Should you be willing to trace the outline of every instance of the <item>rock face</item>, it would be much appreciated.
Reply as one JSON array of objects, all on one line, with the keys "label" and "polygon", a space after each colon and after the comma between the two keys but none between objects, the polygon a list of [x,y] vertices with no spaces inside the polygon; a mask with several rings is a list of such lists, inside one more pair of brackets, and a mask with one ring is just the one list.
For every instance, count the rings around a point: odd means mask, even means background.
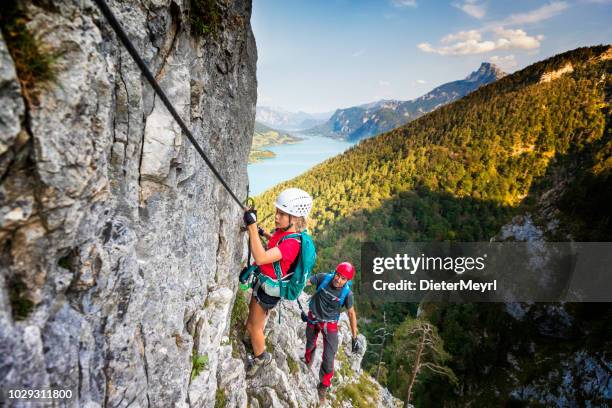
[{"label": "rock face", "polygon": [[[280,312],[281,316],[280,323],[278,318],[279,306],[270,313],[266,329],[266,343],[274,358],[269,366],[259,369],[253,377],[245,379],[237,374],[234,379],[226,382],[232,385],[221,387],[227,401],[242,401],[246,393],[250,407],[313,407],[318,405],[317,386],[319,379],[318,374],[323,351],[322,336],[319,336],[315,357],[311,369],[301,361],[305,348],[305,325],[300,318],[300,312],[296,302],[284,301],[281,306]],[[359,335],[358,340],[364,347],[360,353],[351,353],[351,335],[347,316],[343,312],[339,324],[339,347],[334,367],[334,376],[331,389],[328,395],[328,405],[336,407],[402,407],[403,403],[392,395],[361,369],[361,361],[366,349],[364,336]],[[242,343],[233,346],[240,356],[245,356],[245,349]],[[303,294],[300,300],[304,306],[308,303],[308,295]]]},{"label": "rock face", "polygon": [[567,63],[565,66],[557,70],[549,72],[542,74],[541,78],[539,82],[542,83],[550,82],[559,78],[564,74],[573,72],[574,71],[573,67],[571,63]]},{"label": "rock face", "polygon": [[[39,90],[37,98],[29,101],[21,94],[14,63],[4,40],[0,41],[0,286],[0,386],[72,388],[74,406],[212,406],[221,371],[232,370],[238,362],[219,345],[226,334],[236,286],[235,274],[244,254],[240,210],[182,134],[92,1],[39,1],[26,6],[27,26],[40,43],[59,52],[57,81]],[[246,162],[250,149],[256,102],[256,47],[250,25],[251,1],[212,2],[214,10],[190,9],[189,0],[109,1],[110,7],[209,157],[235,192],[244,198],[247,184]],[[203,384],[191,382],[192,356],[207,355],[208,376]],[[208,34],[198,33],[193,22],[214,11],[220,19],[208,21]]]}]

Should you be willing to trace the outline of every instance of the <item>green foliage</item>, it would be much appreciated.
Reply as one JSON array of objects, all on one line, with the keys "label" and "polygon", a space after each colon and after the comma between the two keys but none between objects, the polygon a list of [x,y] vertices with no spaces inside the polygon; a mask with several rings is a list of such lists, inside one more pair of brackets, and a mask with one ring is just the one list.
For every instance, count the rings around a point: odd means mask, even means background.
[{"label": "green foliage", "polygon": [[444,342],[440,336],[436,327],[424,319],[407,318],[396,330],[390,349],[394,357],[391,362],[391,368],[388,377],[388,384],[396,391],[402,390],[406,393],[415,375],[414,383],[420,382],[425,376],[441,376],[449,380],[455,386],[458,381],[456,376],[452,369],[445,365],[451,360],[451,355],[444,349]]},{"label": "green foliage", "polygon": [[199,355],[194,351],[192,357],[192,363],[191,380],[195,379],[200,373],[208,367],[209,358],[207,354]]},{"label": "green foliage", "polygon": [[0,16],[0,28],[8,49],[15,64],[18,78],[21,84],[24,95],[30,103],[37,95],[37,90],[41,89],[56,81],[58,70],[57,62],[61,54],[53,51],[39,40],[27,25],[28,20],[24,8],[24,2],[16,0],[9,0],[3,4],[3,10]]},{"label": "green foliage", "polygon": [[336,355],[336,359],[340,362],[340,366],[337,369],[338,374],[346,379],[352,375],[353,371],[351,370],[349,361],[345,351],[344,347],[340,347]]},{"label": "green foliage", "polygon": [[230,322],[230,337],[232,344],[232,354],[234,358],[239,358],[239,352],[241,339],[243,339],[246,333],[246,320],[248,316],[248,305],[244,293],[239,289],[236,294],[236,296],[232,310]]},{"label": "green foliage", "polygon": [[[539,323],[546,322],[546,310],[548,306],[559,307],[558,305],[538,304],[532,305],[522,320],[515,320],[505,312],[505,304],[428,305],[425,314],[440,330],[440,336],[445,340],[445,348],[453,357],[450,365],[459,378],[463,388],[477,387],[478,393],[454,393],[452,384],[440,378],[426,377],[417,389],[415,405],[426,407],[446,401],[450,407],[461,407],[470,403],[477,406],[490,405],[491,401],[497,401],[503,405],[511,403],[510,393],[516,386],[516,380],[521,385],[533,381],[549,384],[550,390],[564,381],[559,371],[563,361],[573,360],[577,351],[591,353],[594,357],[612,348],[612,341],[604,328],[612,326],[612,307],[608,304],[566,304],[566,309],[575,322],[562,338],[544,335],[541,331]],[[604,401],[595,388],[592,395],[581,395],[583,405],[587,405],[585,400],[589,399],[595,406]],[[573,373],[577,387],[588,380],[578,373]],[[530,401],[528,405],[540,406],[535,402]]]},{"label": "green foliage", "polygon": [[295,374],[299,372],[299,366],[297,362],[289,355],[287,357],[287,363],[289,368],[289,372],[292,374]]},{"label": "green foliage", "polygon": [[58,264],[61,267],[65,269],[70,269],[71,265],[69,257],[63,257],[59,259]]},{"label": "green foliage", "polygon": [[34,303],[27,297],[27,287],[21,279],[17,277],[12,277],[9,281],[8,286],[9,300],[11,305],[12,315],[15,320],[23,320],[27,318],[34,309]]},{"label": "green foliage", "polygon": [[271,351],[274,349],[274,345],[272,342],[272,340],[269,335],[265,337],[265,341],[266,349],[267,351]]},{"label": "green foliage", "polygon": [[376,405],[379,395],[378,389],[372,381],[364,374],[362,374],[357,382],[347,384],[335,391],[335,398],[332,403],[332,407],[343,407],[342,402],[346,401],[350,401],[351,405],[356,408],[368,408]]},{"label": "green foliage", "polygon": [[192,33],[199,35],[210,35],[217,36],[221,25],[222,13],[220,8],[216,0],[190,0],[190,4],[189,17],[191,25]]},{"label": "green foliage", "polygon": [[228,405],[227,404],[225,393],[222,388],[217,388],[216,392],[215,393],[215,403],[214,408],[224,408]]}]

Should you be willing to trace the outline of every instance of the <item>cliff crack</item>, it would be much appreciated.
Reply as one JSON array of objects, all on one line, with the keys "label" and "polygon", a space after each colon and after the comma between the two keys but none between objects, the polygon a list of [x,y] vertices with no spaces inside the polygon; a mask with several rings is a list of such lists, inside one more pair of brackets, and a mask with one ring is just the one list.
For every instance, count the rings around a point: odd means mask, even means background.
[{"label": "cliff crack", "polygon": [[[162,55],[160,67],[155,75],[155,79],[159,81],[164,72],[165,67],[168,59],[171,53],[175,46],[176,41],[180,30],[180,20],[179,18],[180,10],[177,11],[178,7],[176,3],[172,2],[170,7],[170,11],[172,20],[171,26],[172,30],[171,39],[169,46],[162,46],[163,48],[159,50]],[[168,43],[166,41],[164,45]]]},{"label": "cliff crack", "polygon": [[[140,188],[141,192],[142,197],[142,169],[144,153],[144,149],[146,133],[145,130],[147,118],[145,117],[143,124],[142,136],[141,141],[139,158],[138,163],[138,184]],[[153,100],[151,112],[149,112],[149,116],[154,109],[157,98],[157,94],[155,92],[153,95]]]},{"label": "cliff crack", "polygon": [[[129,141],[130,129],[130,94],[124,77],[123,76],[123,62],[122,53],[120,50],[119,55],[119,67],[118,71],[120,80],[126,95],[126,116],[127,114],[126,123],[126,133],[125,137],[127,141]],[[113,124],[114,133],[116,128],[115,124]],[[125,141],[124,144],[128,144]],[[116,139],[113,140],[115,143]]]},{"label": "cliff crack", "polygon": [[144,335],[142,324],[139,324],[138,327],[143,346],[143,351],[142,355],[143,361],[143,367],[145,372],[145,376],[147,387],[146,393],[147,401],[147,406],[150,407],[149,388],[149,375],[148,362],[146,356],[146,339]]}]

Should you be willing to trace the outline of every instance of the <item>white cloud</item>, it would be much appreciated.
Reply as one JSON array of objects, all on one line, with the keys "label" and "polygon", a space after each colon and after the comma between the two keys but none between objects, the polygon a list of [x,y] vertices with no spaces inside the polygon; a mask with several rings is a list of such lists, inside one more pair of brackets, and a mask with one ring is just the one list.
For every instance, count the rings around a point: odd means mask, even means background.
[{"label": "white cloud", "polygon": [[540,46],[540,42],[544,39],[544,35],[538,35],[534,37],[530,36],[522,29],[505,29],[501,27],[492,30],[498,36],[497,43],[497,49],[520,49],[529,50],[538,48]]},{"label": "white cloud", "polygon": [[391,85],[390,82],[382,80],[379,80],[378,83],[380,86],[384,86],[387,87]]},{"label": "white cloud", "polygon": [[481,33],[477,30],[471,30],[467,31],[461,31],[457,33],[447,35],[441,39],[441,42],[445,44],[461,41],[470,41],[468,40],[479,41],[481,38]]},{"label": "white cloud", "polygon": [[461,42],[448,46],[434,48],[430,43],[422,43],[418,44],[418,48],[423,51],[429,53],[436,53],[440,55],[466,55],[483,53],[495,50],[495,43],[491,41],[480,42],[475,40],[470,40]]},{"label": "white cloud", "polygon": [[463,2],[457,3],[453,3],[453,6],[461,10],[467,14],[477,19],[481,19],[485,16],[486,12],[486,5],[477,3],[477,0],[464,0]]},{"label": "white cloud", "polygon": [[[529,52],[537,51],[544,37],[540,35],[530,35],[523,29],[515,26],[536,23],[549,19],[567,9],[570,5],[565,1],[553,0],[543,6],[527,12],[513,14],[502,20],[488,23],[480,28],[448,34],[441,39],[439,47],[428,42],[424,42],[417,45],[420,51],[442,55],[469,55],[485,53],[500,50],[525,50]],[[462,6],[480,6],[479,0],[461,0],[453,5],[463,10]],[[608,1],[606,0],[590,0],[594,1]]]},{"label": "white cloud", "polygon": [[568,8],[569,4],[564,1],[553,1],[532,11],[523,13],[513,14],[500,22],[493,24],[496,25],[519,25],[535,23],[548,19],[558,14]]},{"label": "white cloud", "polygon": [[417,3],[416,0],[391,0],[392,4],[397,7],[403,7],[401,8],[408,7],[417,7]]},{"label": "white cloud", "polygon": [[502,27],[498,27],[492,30],[493,38],[481,42],[482,34],[476,31],[461,32],[445,36],[440,42],[451,45],[435,47],[428,43],[424,43],[418,44],[418,48],[423,51],[429,53],[435,53],[441,55],[469,55],[478,54],[500,50],[520,49],[525,50],[537,49],[540,45],[540,42],[544,37],[540,35],[536,36],[529,36],[523,29],[506,29]]},{"label": "white cloud", "polygon": [[365,49],[360,49],[362,50],[359,50],[355,52],[350,56],[354,57],[359,57],[365,54]]},{"label": "white cloud", "polygon": [[425,84],[428,82],[422,79],[417,79],[415,82],[419,84]]},{"label": "white cloud", "polygon": [[[416,46],[422,51],[442,55],[467,55],[480,54],[500,50],[525,50],[529,53],[537,52],[541,42],[545,37],[541,35],[528,35],[525,30],[515,26],[536,23],[551,18],[570,7],[567,1],[554,0],[536,9],[522,13],[513,14],[502,20],[491,22],[477,29],[448,34],[440,39],[440,47],[424,41]],[[471,11],[477,10],[473,17],[485,16],[484,3],[479,0],[460,0],[452,5],[470,14],[463,6],[469,6],[484,7],[480,10],[468,7]],[[582,0],[602,3],[612,1],[612,0]],[[484,38],[486,33],[488,38]]]},{"label": "white cloud", "polygon": [[516,59],[514,55],[510,54],[511,55],[501,56],[496,55],[489,58],[489,61],[499,66],[505,70],[508,71],[516,67],[517,63]]}]

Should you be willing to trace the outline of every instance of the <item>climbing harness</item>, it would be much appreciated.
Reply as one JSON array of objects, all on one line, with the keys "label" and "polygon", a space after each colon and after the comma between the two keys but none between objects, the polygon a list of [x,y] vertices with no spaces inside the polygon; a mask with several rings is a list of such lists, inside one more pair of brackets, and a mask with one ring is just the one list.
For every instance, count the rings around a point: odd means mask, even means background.
[{"label": "climbing harness", "polygon": [[310,316],[313,316],[313,318],[310,318],[308,313],[306,313],[300,301],[298,299],[298,305],[301,311],[301,315],[300,316],[302,321],[313,326],[319,326],[327,335],[328,331],[329,325],[331,325],[333,330],[337,330],[338,320],[321,320],[314,317],[314,314],[310,313]]},{"label": "climbing harness", "polygon": [[[251,264],[251,251],[250,238],[248,238],[247,247],[248,252],[247,255],[247,265],[245,269]],[[253,199],[249,197],[249,186],[247,183],[247,190],[245,203],[248,208],[249,203],[251,203],[252,204],[251,209],[254,208],[254,201]],[[246,290],[243,288],[243,284],[241,281],[240,284],[241,289]]]},{"label": "climbing harness", "polygon": [[142,73],[178,124],[196,150],[236,203],[243,209],[245,209],[244,205],[238,198],[206,155],[187,126],[171,103],[151,72],[137,51],[113,13],[104,0],[94,0],[96,4],[112,28],[139,68]]},{"label": "climbing harness", "polygon": [[262,273],[258,265],[254,264],[250,264],[246,267],[242,269],[239,279],[241,288],[246,291],[250,286],[256,294],[260,287],[269,295],[280,298],[278,308],[279,324],[281,320],[282,299],[293,300],[297,300],[305,285],[316,262],[316,250],[311,236],[305,230],[300,233],[291,233],[281,238],[276,244],[277,247],[284,241],[288,239],[297,239],[300,243],[300,250],[284,277],[279,260],[272,263],[277,278],[273,278]]},{"label": "climbing harness", "polygon": [[[290,267],[287,274],[283,277],[283,272],[281,268],[280,261],[273,262],[273,266],[276,277],[274,278],[262,274],[257,264],[249,265],[247,268],[243,269],[239,279],[242,284],[254,283],[259,283],[268,295],[282,298],[290,300],[296,300],[302,291],[311,272],[316,262],[316,252],[312,238],[305,230],[300,233],[292,233],[283,237],[277,242],[276,246],[278,246],[287,239],[297,239],[300,243],[300,251],[296,258]],[[255,282],[256,278],[259,282]]]}]

